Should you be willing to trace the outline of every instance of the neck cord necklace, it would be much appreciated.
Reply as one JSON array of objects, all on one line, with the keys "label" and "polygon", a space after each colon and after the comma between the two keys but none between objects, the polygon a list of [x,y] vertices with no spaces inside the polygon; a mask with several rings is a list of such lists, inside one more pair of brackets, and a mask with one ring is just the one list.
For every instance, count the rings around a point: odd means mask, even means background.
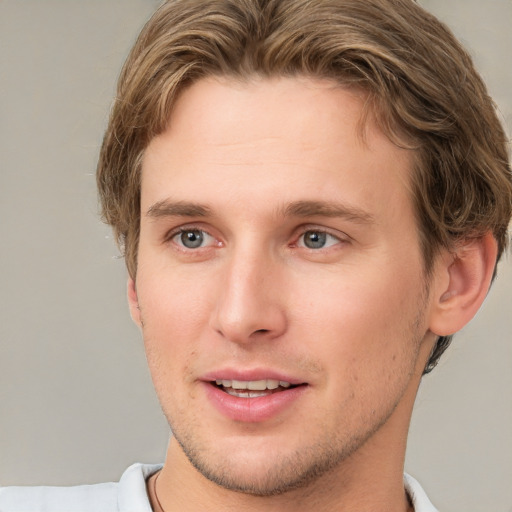
[{"label": "neck cord necklace", "polygon": [[151,486],[153,493],[154,500],[156,502],[151,505],[156,505],[156,510],[155,508],[154,512],[165,512],[163,507],[160,501],[159,500],[157,493],[156,484],[161,472],[161,469],[156,475],[154,479],[152,479],[152,484]]}]

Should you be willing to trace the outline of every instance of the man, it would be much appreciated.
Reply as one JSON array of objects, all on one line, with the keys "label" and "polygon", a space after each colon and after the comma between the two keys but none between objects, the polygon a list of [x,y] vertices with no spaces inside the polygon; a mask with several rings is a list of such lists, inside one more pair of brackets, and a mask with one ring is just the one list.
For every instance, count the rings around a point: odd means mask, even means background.
[{"label": "man", "polygon": [[484,87],[468,56],[444,27],[410,0],[172,1],[165,4],[145,27],[125,66],[98,165],[98,182],[104,215],[124,248],[129,275],[128,294],[132,317],[142,330],[150,369],[161,404],[173,432],[164,466],[133,466],[118,483],[67,489],[6,489],[0,496],[1,509],[100,510],[404,510],[435,510],[417,483],[403,472],[406,438],[414,400],[423,373],[432,370],[454,333],[466,324],[481,306],[506,243],[512,204],[512,189],[505,137]]}]

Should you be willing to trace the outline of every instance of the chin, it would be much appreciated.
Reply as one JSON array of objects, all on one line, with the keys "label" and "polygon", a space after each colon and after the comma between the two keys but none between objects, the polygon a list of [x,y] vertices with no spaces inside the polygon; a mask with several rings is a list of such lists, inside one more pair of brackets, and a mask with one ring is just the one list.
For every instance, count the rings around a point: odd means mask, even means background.
[{"label": "chin", "polygon": [[[299,489],[305,489],[324,475],[331,472],[361,444],[363,439],[340,447],[340,443],[323,441],[309,446],[303,446],[293,449],[273,448],[263,439],[256,446],[225,449],[206,448],[193,441],[186,435],[182,437],[179,433],[174,432],[174,437],[191,464],[207,479],[222,488],[241,493],[257,496],[275,496]],[[230,452],[234,454],[228,459],[225,454]]]}]

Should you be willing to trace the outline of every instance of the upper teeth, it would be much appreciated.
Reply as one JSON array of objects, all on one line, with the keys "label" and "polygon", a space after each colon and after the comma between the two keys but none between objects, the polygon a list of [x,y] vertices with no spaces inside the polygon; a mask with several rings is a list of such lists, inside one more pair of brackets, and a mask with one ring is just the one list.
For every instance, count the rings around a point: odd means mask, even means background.
[{"label": "upper teeth", "polygon": [[292,385],[288,382],[284,381],[280,381],[272,379],[268,379],[253,381],[225,380],[221,380],[219,379],[215,381],[217,385],[221,385],[225,387],[231,387],[237,389],[260,390],[270,389],[270,390],[278,388],[279,386],[287,388]]}]

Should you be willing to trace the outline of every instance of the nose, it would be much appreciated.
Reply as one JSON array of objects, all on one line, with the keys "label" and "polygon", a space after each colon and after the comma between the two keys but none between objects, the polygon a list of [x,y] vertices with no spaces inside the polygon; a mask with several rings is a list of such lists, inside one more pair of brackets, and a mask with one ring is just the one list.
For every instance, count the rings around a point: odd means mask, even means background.
[{"label": "nose", "polygon": [[287,330],[287,319],[285,305],[285,291],[283,287],[283,264],[261,253],[257,254],[252,251],[240,251],[227,259],[221,272],[219,291],[212,317],[212,326],[214,330],[226,339],[237,344],[243,344],[255,341],[273,340],[279,337]]}]

